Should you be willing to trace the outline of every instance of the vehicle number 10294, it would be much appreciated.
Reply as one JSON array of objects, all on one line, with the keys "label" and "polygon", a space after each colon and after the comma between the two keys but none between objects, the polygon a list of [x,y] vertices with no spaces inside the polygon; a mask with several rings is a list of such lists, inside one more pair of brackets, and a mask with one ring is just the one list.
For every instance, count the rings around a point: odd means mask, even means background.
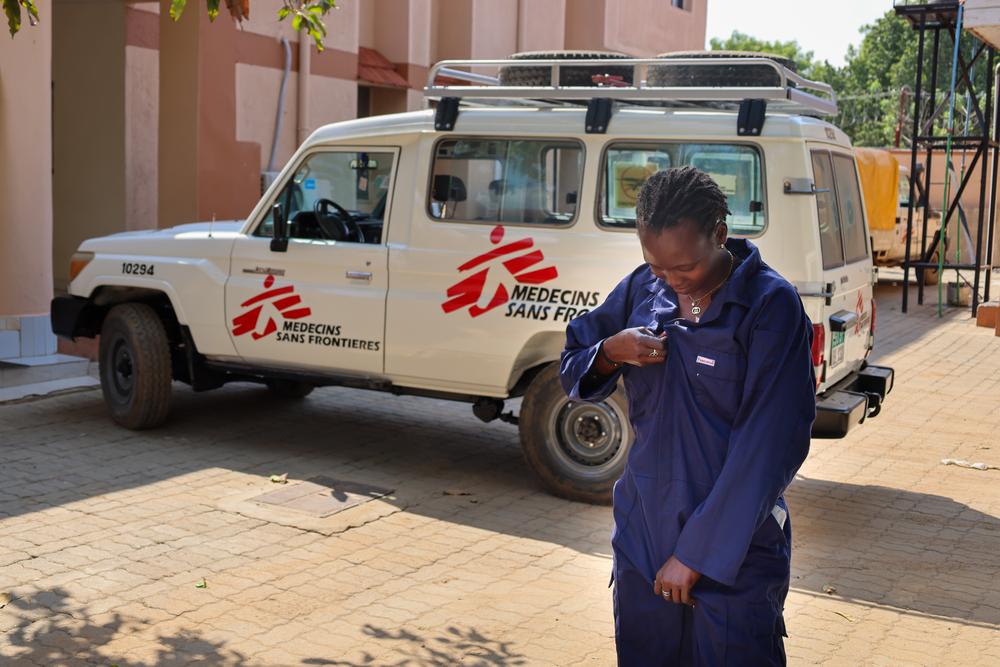
[{"label": "vehicle number 10294", "polygon": [[133,275],[150,276],[154,275],[154,265],[150,264],[126,262],[122,264],[122,273],[128,275]]}]

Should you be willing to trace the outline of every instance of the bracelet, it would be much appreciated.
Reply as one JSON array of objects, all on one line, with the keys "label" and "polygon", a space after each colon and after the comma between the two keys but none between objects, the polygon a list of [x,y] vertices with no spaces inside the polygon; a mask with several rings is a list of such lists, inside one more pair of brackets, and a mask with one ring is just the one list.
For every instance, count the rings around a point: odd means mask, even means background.
[{"label": "bracelet", "polygon": [[609,364],[615,369],[621,367],[623,362],[617,362],[613,360],[608,356],[603,347],[605,341],[601,341],[598,352],[601,357]]}]

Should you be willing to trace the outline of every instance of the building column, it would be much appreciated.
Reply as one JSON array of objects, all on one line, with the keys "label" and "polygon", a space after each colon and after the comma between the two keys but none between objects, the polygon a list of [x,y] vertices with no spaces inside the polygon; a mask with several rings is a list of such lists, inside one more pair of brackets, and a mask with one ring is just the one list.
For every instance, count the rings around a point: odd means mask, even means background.
[{"label": "building column", "polygon": [[0,62],[7,64],[0,76],[0,359],[37,356],[54,353],[56,340],[49,325],[49,306],[53,293],[52,260],[52,200],[51,83],[52,23],[46,20],[33,27],[26,20],[19,33],[12,39],[7,34],[0,38]]},{"label": "building column", "polygon": [[248,214],[260,196],[260,144],[236,141],[236,95],[235,74],[238,28],[224,10],[213,23],[209,21],[204,3],[189,3],[180,21],[176,23],[169,18],[169,0],[161,0],[159,70],[158,225],[164,227],[204,220],[240,219]]}]

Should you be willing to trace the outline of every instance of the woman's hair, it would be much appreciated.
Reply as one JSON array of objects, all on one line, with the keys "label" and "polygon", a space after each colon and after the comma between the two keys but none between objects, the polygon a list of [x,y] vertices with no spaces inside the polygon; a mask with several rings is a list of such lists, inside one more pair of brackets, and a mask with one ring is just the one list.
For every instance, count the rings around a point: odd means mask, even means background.
[{"label": "woman's hair", "polygon": [[694,167],[685,166],[659,171],[648,178],[639,192],[636,209],[638,229],[647,229],[658,233],[664,229],[677,226],[681,220],[690,221],[706,236],[710,236],[718,225],[729,213],[727,198],[718,185],[708,174]]}]

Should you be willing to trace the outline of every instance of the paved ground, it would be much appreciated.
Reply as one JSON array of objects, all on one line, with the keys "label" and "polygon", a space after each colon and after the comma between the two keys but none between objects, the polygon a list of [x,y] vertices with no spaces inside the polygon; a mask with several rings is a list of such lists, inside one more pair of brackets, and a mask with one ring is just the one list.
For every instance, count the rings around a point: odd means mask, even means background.
[{"label": "paved ground", "polygon": [[[0,665],[246,665],[613,664],[613,632],[608,589],[610,509],[566,502],[543,494],[522,464],[514,427],[476,422],[466,406],[335,389],[320,390],[304,402],[278,407],[258,388],[236,387],[197,396],[178,387],[172,421],[163,429],[138,435],[110,425],[96,390],[0,407],[0,596]],[[898,290],[886,285],[880,291],[878,360],[896,366],[898,385],[882,415],[845,441],[814,441],[812,454],[788,494],[795,528],[793,587],[787,610],[791,664],[1000,665],[1000,473],[940,465],[945,456],[1000,464],[1000,339],[972,324],[965,312],[951,311],[939,322],[927,306],[901,318]],[[323,519],[250,501],[279,487],[268,476],[287,472],[292,481],[322,475],[394,489],[392,494]]]}]

